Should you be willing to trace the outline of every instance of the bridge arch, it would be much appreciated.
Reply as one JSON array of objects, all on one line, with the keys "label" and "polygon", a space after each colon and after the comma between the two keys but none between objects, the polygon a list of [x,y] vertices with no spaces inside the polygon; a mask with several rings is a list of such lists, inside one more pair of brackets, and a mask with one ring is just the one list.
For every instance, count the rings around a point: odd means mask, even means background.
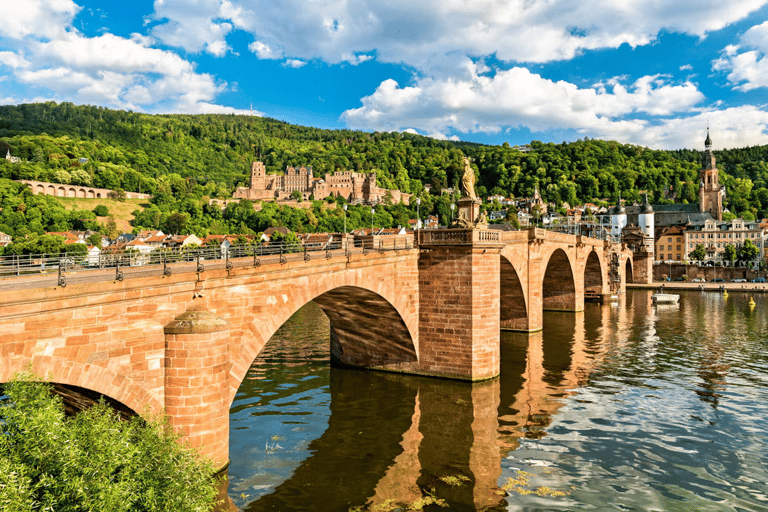
[{"label": "bridge arch", "polygon": [[231,324],[242,324],[240,340],[231,347],[228,407],[232,403],[235,395],[253,362],[278,329],[297,311],[310,301],[316,302],[329,318],[331,325],[331,356],[343,364],[393,370],[413,364],[418,361],[418,311],[411,301],[410,294],[396,288],[393,280],[370,276],[355,272],[319,277],[311,282],[305,278],[291,286],[282,288],[283,293],[263,297],[255,315],[246,315],[242,318],[228,318]]},{"label": "bridge arch", "polygon": [[575,278],[570,259],[563,249],[557,248],[550,255],[543,278],[542,289],[542,302],[544,310],[567,311],[577,311]]},{"label": "bridge arch", "polygon": [[629,256],[627,256],[625,267],[625,283],[634,283],[633,263],[634,265],[633,259]]},{"label": "bridge arch", "polygon": [[155,413],[162,410],[163,404],[140,383],[121,373],[90,363],[82,364],[63,357],[42,355],[32,357],[31,361],[20,358],[10,359],[0,370],[0,382],[8,382],[20,373],[31,371],[33,376],[50,383],[85,389],[108,397],[140,415],[144,415],[148,411]]},{"label": "bridge arch", "polygon": [[500,326],[502,330],[528,331],[528,307],[524,289],[521,282],[520,277],[513,263],[506,256],[501,256],[500,267]]},{"label": "bridge arch", "polygon": [[603,266],[596,251],[592,250],[587,259],[584,268],[584,288],[585,294],[590,293],[598,294],[602,293],[604,283],[603,280]]}]

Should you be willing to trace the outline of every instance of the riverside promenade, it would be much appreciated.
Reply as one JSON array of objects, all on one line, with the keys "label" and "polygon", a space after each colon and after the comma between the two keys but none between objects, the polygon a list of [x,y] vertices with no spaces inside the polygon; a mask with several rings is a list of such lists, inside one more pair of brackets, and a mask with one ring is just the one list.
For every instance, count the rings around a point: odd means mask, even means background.
[{"label": "riverside promenade", "polygon": [[686,282],[674,281],[670,282],[664,281],[654,281],[648,284],[626,283],[626,289],[652,289],[656,290],[662,287],[666,290],[713,291],[727,290],[729,293],[734,292],[757,293],[768,293],[768,283],[753,283],[749,282],[745,283],[719,282],[715,283],[711,282],[700,283],[694,282]]}]

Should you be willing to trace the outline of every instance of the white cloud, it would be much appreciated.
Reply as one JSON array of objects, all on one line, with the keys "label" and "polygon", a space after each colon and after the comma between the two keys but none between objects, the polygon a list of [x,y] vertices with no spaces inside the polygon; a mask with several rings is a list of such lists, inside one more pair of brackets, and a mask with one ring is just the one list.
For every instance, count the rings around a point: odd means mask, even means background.
[{"label": "white cloud", "polygon": [[[639,132],[622,134],[624,138],[613,136],[614,139],[656,148],[676,149],[681,148],[701,149],[706,135],[706,129],[709,125],[714,149],[737,148],[768,144],[768,112],[756,106],[743,106],[718,110],[706,110],[694,116],[667,119],[655,124],[649,124]],[[596,133],[595,137],[608,138],[608,133]]]},{"label": "white cloud", "polygon": [[721,57],[713,62],[713,70],[718,71],[728,72],[727,78],[734,88],[746,92],[757,88],[768,87],[768,21],[762,24],[752,27],[741,37],[741,45],[729,45],[723,51]]},{"label": "white cloud", "polygon": [[[26,85],[32,90],[51,92],[53,100],[102,105],[116,108],[155,112],[207,113],[211,112],[250,113],[214,104],[213,99],[227,87],[210,74],[196,72],[194,64],[170,51],[153,48],[154,38],[140,34],[132,34],[129,39],[108,33],[97,37],[87,37],[76,30],[71,24],[80,7],[68,0],[32,0],[14,3],[11,9],[9,0],[0,0],[0,7],[7,7],[0,21],[0,37],[17,38],[18,42],[9,45],[18,47],[17,51],[0,51],[0,64],[12,70],[5,80]],[[226,52],[226,44],[222,45],[224,35],[231,29],[232,23],[213,23],[206,33],[210,38],[202,38],[206,50],[216,55]],[[236,9],[229,7],[225,12],[236,13]],[[164,2],[158,0],[156,7]]]},{"label": "white cloud", "polygon": [[703,36],[741,19],[765,4],[767,0],[699,0],[693,9],[688,3],[663,0],[595,0],[591,2],[580,0],[478,0],[471,2],[460,0],[387,1],[373,0],[340,1],[336,0],[284,0],[280,2],[256,0],[155,0],[156,17],[168,20],[153,32],[166,42],[188,49],[200,49],[206,44],[226,37],[225,24],[250,32],[261,46],[251,48],[261,58],[317,59],[329,63],[359,63],[362,57],[371,57],[373,51],[379,61],[405,64],[423,70],[438,68],[446,64],[445,55],[494,55],[505,62],[544,62],[571,58],[585,50],[650,44],[663,31]]},{"label": "white cloud", "polygon": [[283,66],[286,67],[293,68],[295,69],[300,68],[306,65],[306,62],[301,60],[295,59],[289,59],[284,62]]},{"label": "white cloud", "polygon": [[177,75],[188,72],[192,69],[192,64],[173,53],[148,47],[134,39],[128,39],[109,34],[91,38],[70,32],[59,39],[49,42],[38,44],[34,49],[36,56],[49,62],[55,62],[80,69],[102,69],[117,70],[128,73],[158,73],[168,75]]},{"label": "white cloud", "polygon": [[507,127],[526,127],[533,131],[556,129],[567,129],[577,126],[586,131],[594,130],[605,131],[613,128],[632,131],[641,128],[645,123],[641,121],[626,121],[618,119],[628,114],[641,113],[657,116],[687,111],[702,101],[704,96],[693,83],[670,84],[665,77],[659,75],[643,77],[628,86],[616,81],[609,84],[599,84],[593,88],[581,89],[570,83],[545,79],[524,68],[516,67],[490,76],[477,73],[477,69],[470,73],[469,78],[421,79],[411,86],[400,87],[394,80],[384,80],[372,95],[362,98],[362,107],[345,111],[341,116],[351,128],[387,131],[394,131],[409,127],[429,133],[443,133],[454,131],[465,133],[477,132],[496,133]]},{"label": "white cloud", "polygon": [[0,35],[14,39],[21,39],[30,35],[41,38],[52,39],[61,36],[65,31],[65,27],[69,26],[77,13],[81,8],[70,0],[0,0]]},{"label": "white cloud", "polygon": [[25,59],[21,56],[15,53],[8,51],[0,51],[0,63],[13,68],[24,68],[29,67],[30,63]]},{"label": "white cloud", "polygon": [[155,26],[152,30],[153,35],[168,45],[182,48],[190,52],[196,52],[205,51],[219,57],[223,56],[229,48],[226,42],[226,36],[233,30],[234,24],[223,20],[228,18],[237,19],[239,10],[228,2],[220,0],[186,0],[182,2],[162,0],[156,0],[154,6],[154,18],[164,20],[162,24]]},{"label": "white cloud", "polygon": [[257,55],[261,59],[278,59],[282,57],[282,53],[268,46],[261,41],[255,41],[248,45],[249,50]]}]

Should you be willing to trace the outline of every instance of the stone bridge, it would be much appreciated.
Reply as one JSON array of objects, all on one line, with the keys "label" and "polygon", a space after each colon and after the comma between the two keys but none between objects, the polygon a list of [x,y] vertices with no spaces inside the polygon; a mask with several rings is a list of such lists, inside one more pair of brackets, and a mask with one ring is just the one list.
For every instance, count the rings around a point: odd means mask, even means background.
[{"label": "stone bridge", "polygon": [[102,394],[119,406],[141,414],[163,411],[191,444],[223,466],[228,460],[229,408],[251,364],[278,328],[303,305],[314,300],[331,320],[331,359],[344,365],[473,381],[495,378],[500,370],[500,330],[541,331],[543,310],[582,311],[586,295],[598,297],[621,290],[634,273],[632,252],[604,241],[534,229],[514,232],[475,230],[428,230],[419,232],[418,248],[345,255],[342,250],[325,258],[162,275],[96,284],[74,282],[65,287],[30,288],[21,293],[0,293],[0,382],[7,382],[16,373],[30,368],[34,373],[75,392]]}]

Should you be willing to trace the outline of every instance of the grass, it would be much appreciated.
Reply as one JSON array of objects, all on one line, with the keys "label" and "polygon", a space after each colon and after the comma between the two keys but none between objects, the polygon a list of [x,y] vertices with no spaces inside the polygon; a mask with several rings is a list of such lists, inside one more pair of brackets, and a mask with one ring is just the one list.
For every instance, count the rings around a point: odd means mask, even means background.
[{"label": "grass", "polygon": [[[130,223],[134,217],[131,212],[138,210],[143,211],[148,204],[148,200],[144,199],[127,199],[123,202],[106,198],[74,198],[54,197],[68,210],[76,209],[92,211],[97,206],[101,204],[105,206],[109,209],[109,213],[114,216],[117,227],[120,232],[131,232],[133,228]],[[105,223],[109,220],[108,217],[96,217],[100,223]]]}]

